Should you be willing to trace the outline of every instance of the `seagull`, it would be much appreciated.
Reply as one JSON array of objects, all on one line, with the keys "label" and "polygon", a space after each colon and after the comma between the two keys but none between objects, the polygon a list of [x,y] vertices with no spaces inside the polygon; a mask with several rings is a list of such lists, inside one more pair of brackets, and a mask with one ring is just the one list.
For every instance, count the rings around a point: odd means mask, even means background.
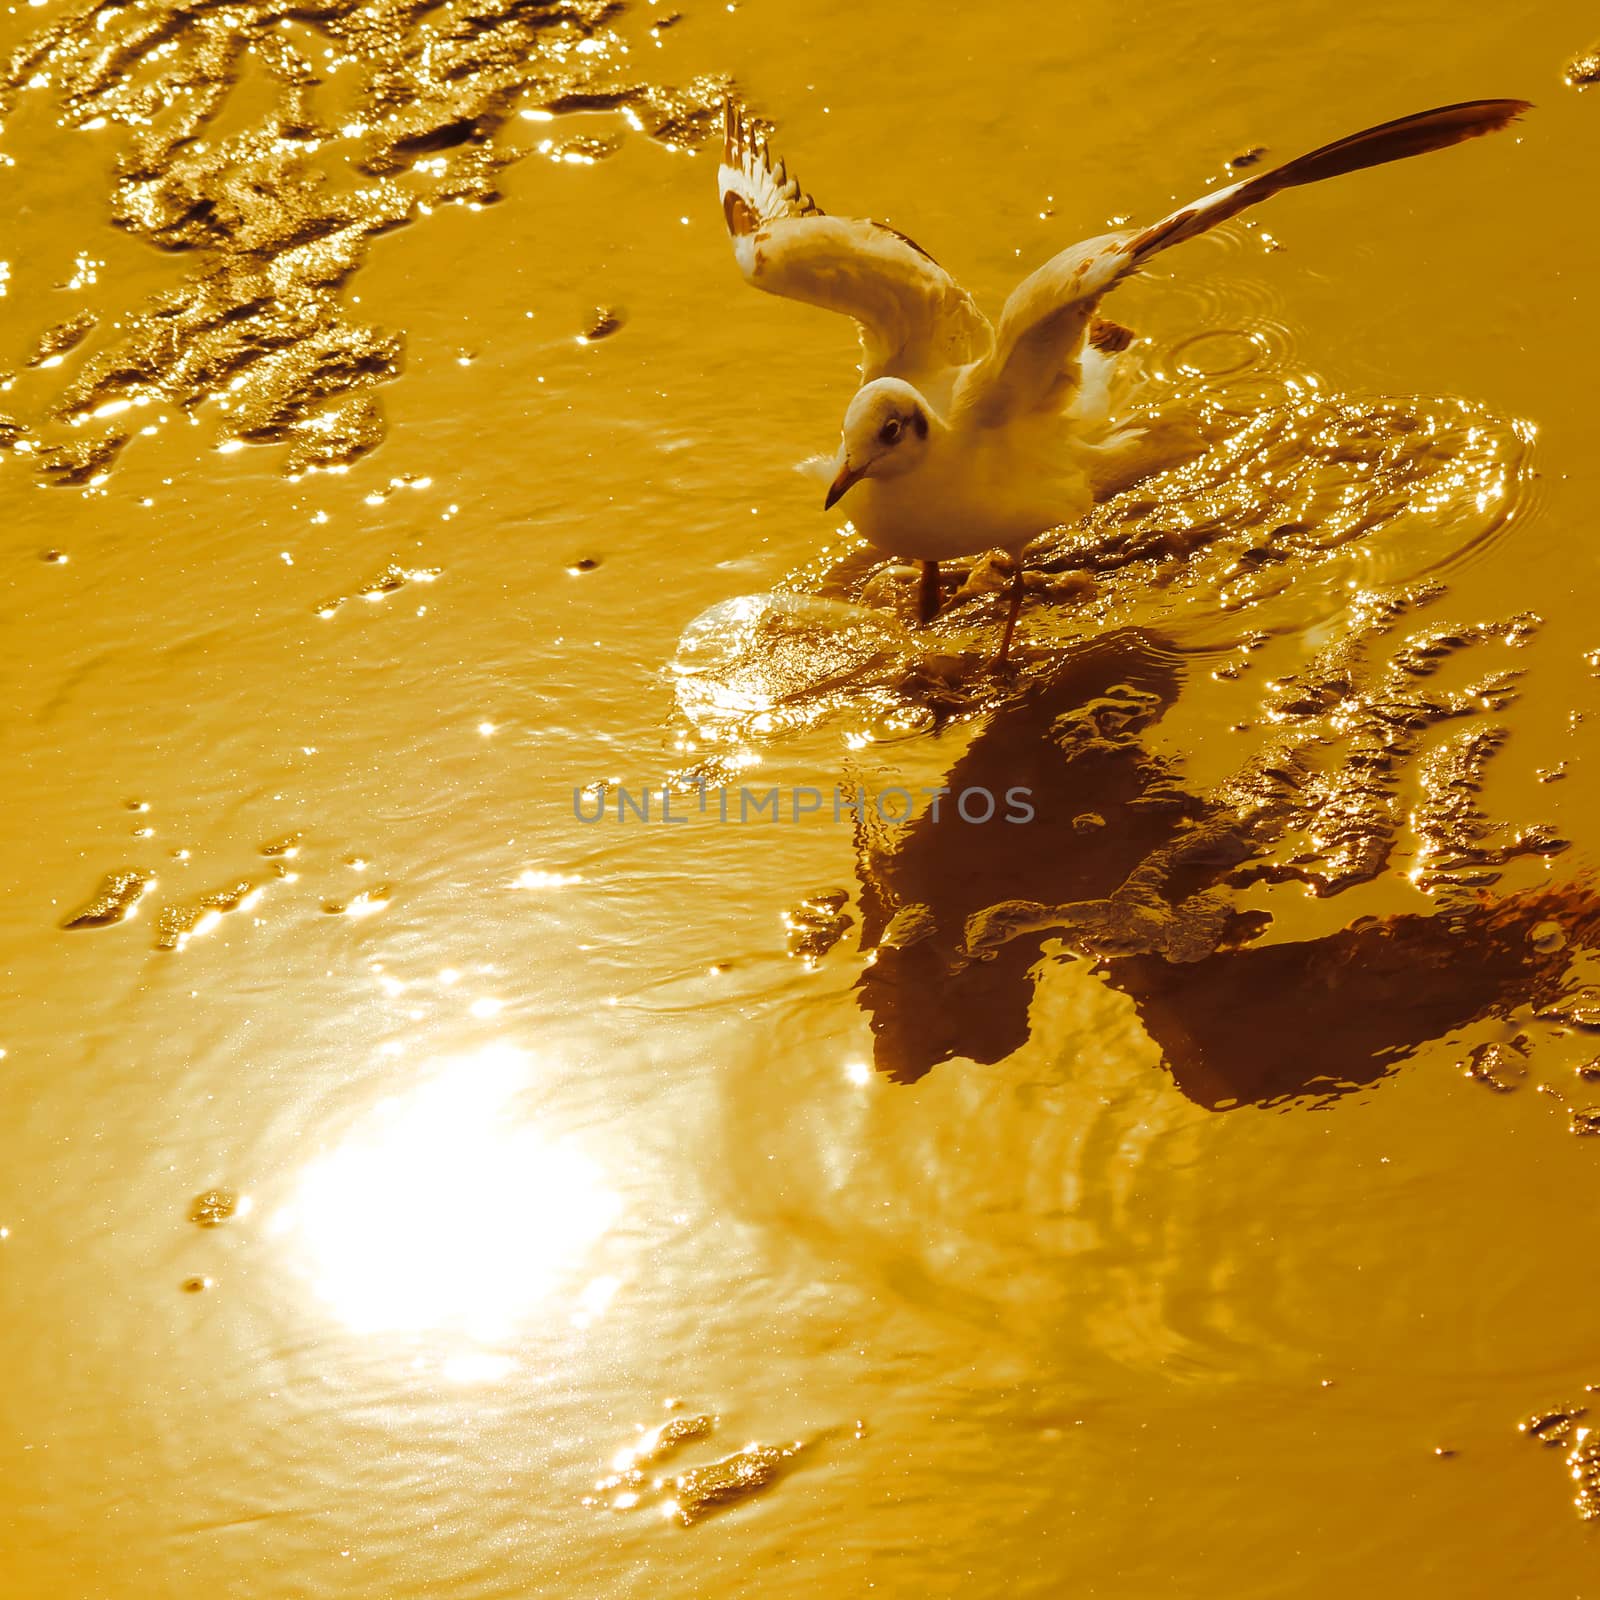
[{"label": "seagull", "polygon": [[1013,557],[1010,603],[997,664],[1007,660],[1023,596],[1022,549],[1039,534],[1083,517],[1115,466],[1142,439],[1141,429],[1114,419],[1116,359],[1134,335],[1097,313],[1102,297],[1167,247],[1192,239],[1282,190],[1440,149],[1509,126],[1530,104],[1516,99],[1479,100],[1419,112],[1359,132],[1197,199],[1148,227],[1114,231],[1068,247],[1029,275],[1012,291],[994,328],[965,289],[914,240],[884,223],[827,214],[815,203],[730,98],[724,105],[724,148],[718,178],[723,214],[738,266],[753,287],[854,317],[862,342],[861,384],[847,407],[824,509],[854,488],[853,525],[870,543],[891,556],[920,562],[919,615],[924,624],[939,610],[941,561],[998,550]]}]

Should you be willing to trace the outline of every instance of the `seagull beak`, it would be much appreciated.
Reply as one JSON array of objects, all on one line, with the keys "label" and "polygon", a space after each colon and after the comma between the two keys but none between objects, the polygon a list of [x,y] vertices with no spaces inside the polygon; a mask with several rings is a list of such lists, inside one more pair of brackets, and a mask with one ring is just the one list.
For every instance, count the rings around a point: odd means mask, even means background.
[{"label": "seagull beak", "polygon": [[841,497],[865,474],[851,465],[842,449],[836,461],[837,471],[826,496],[824,510],[830,510]]}]

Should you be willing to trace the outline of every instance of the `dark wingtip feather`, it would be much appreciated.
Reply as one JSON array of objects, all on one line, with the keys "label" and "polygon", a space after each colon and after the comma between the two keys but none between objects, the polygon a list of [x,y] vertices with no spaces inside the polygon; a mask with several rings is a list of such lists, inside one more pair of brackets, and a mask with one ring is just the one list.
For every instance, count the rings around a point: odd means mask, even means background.
[{"label": "dark wingtip feather", "polygon": [[1464,140],[1503,130],[1533,106],[1521,99],[1497,99],[1458,103],[1406,116],[1362,131],[1311,152],[1246,182],[1245,194],[1260,186],[1262,197],[1281,188],[1308,183],[1448,147]]},{"label": "dark wingtip feather", "polygon": [[1136,336],[1132,330],[1107,318],[1095,317],[1088,328],[1087,341],[1092,347],[1105,354],[1115,354],[1127,349]]},{"label": "dark wingtip feather", "polygon": [[1120,248],[1136,264],[1163,248],[1200,234],[1283,190],[1446,148],[1466,140],[1504,129],[1533,106],[1520,98],[1465,102],[1416,113],[1360,131],[1199,200],[1157,222]]}]

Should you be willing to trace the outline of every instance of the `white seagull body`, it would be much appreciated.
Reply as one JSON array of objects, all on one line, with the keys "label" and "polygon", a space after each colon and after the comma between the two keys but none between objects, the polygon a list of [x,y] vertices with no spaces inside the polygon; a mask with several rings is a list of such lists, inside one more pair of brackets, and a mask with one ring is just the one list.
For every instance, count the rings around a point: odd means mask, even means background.
[{"label": "white seagull body", "polygon": [[[1011,294],[994,329],[964,289],[917,244],[884,224],[826,215],[772,157],[730,101],[725,109],[724,158],[718,174],[724,216],[742,274],[757,288],[849,315],[860,325],[863,380],[846,413],[827,507],[853,488],[852,520],[857,530],[886,554],[924,562],[924,619],[938,604],[938,561],[998,549],[1017,555],[1036,535],[1085,515],[1113,457],[1139,437],[1113,420],[1112,365],[1132,335],[1095,315],[1102,297],[1161,250],[1202,233],[1280,190],[1434,150],[1505,127],[1529,106],[1521,100],[1486,100],[1438,108],[1371,128],[1195,200],[1148,228],[1110,233],[1067,248],[1023,280]],[[1020,561],[1003,655],[1022,591]]]}]

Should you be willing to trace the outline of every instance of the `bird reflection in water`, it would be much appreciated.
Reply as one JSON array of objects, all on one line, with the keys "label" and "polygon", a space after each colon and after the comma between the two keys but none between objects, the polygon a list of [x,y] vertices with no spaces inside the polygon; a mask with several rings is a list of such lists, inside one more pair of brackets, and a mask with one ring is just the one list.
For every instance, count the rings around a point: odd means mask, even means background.
[{"label": "bird reflection in water", "polygon": [[[1482,703],[1429,686],[1438,662],[1487,639],[1517,643],[1515,626],[1442,631],[1381,661],[1366,708],[1371,726],[1403,730],[1373,768],[1348,760],[1356,801],[1370,801],[1371,838],[1360,838],[1359,805],[1329,798],[1329,762],[1309,763],[1290,745],[1262,754],[1247,781],[1211,794],[1193,792],[1139,739],[1179,694],[1178,657],[1128,633],[1065,652],[1056,671],[997,712],[948,774],[949,789],[1029,787],[1036,816],[1027,825],[969,824],[948,809],[936,824],[926,813],[902,830],[858,833],[866,964],[856,988],[875,1036],[875,1066],[894,1081],[911,1082],[952,1056],[994,1063],[1026,1042],[1035,971],[1047,940],[1096,963],[1105,982],[1130,998],[1183,1094],[1209,1108],[1336,1094],[1377,1080],[1415,1047],[1475,1020],[1557,994],[1575,948],[1600,943],[1600,902],[1577,886],[1488,896],[1484,887],[1511,855],[1551,856],[1563,843],[1536,829],[1496,851],[1454,841],[1463,870],[1440,912],[1362,918],[1328,937],[1270,943],[1271,913],[1238,903],[1251,881],[1298,877],[1324,896],[1376,875],[1389,860],[1392,775],[1423,755],[1425,725],[1483,711]],[[1342,818],[1332,855],[1354,856],[1345,878],[1320,881],[1300,868],[1262,865],[1288,835],[1329,829],[1329,814]],[[1327,678],[1349,697],[1353,677],[1344,659]],[[1324,686],[1311,685],[1308,712],[1330,709]],[[1563,930],[1555,941],[1534,934],[1552,920]],[[1391,608],[1371,631],[1380,636],[1401,608]],[[1467,835],[1499,836],[1468,819]]]},{"label": "bird reflection in water", "polygon": [[[291,1241],[318,1295],[352,1332],[451,1332],[485,1344],[507,1338],[529,1316],[541,1310],[620,1214],[620,1200],[585,1154],[531,1122],[523,1098],[537,1080],[537,1060],[503,1044],[442,1063],[412,1090],[373,1107],[341,1141],[306,1167],[273,1230]],[[445,1361],[445,1376],[471,1381],[496,1375],[502,1364],[471,1350]],[[591,1287],[571,1297],[580,1317],[608,1298]]]}]

